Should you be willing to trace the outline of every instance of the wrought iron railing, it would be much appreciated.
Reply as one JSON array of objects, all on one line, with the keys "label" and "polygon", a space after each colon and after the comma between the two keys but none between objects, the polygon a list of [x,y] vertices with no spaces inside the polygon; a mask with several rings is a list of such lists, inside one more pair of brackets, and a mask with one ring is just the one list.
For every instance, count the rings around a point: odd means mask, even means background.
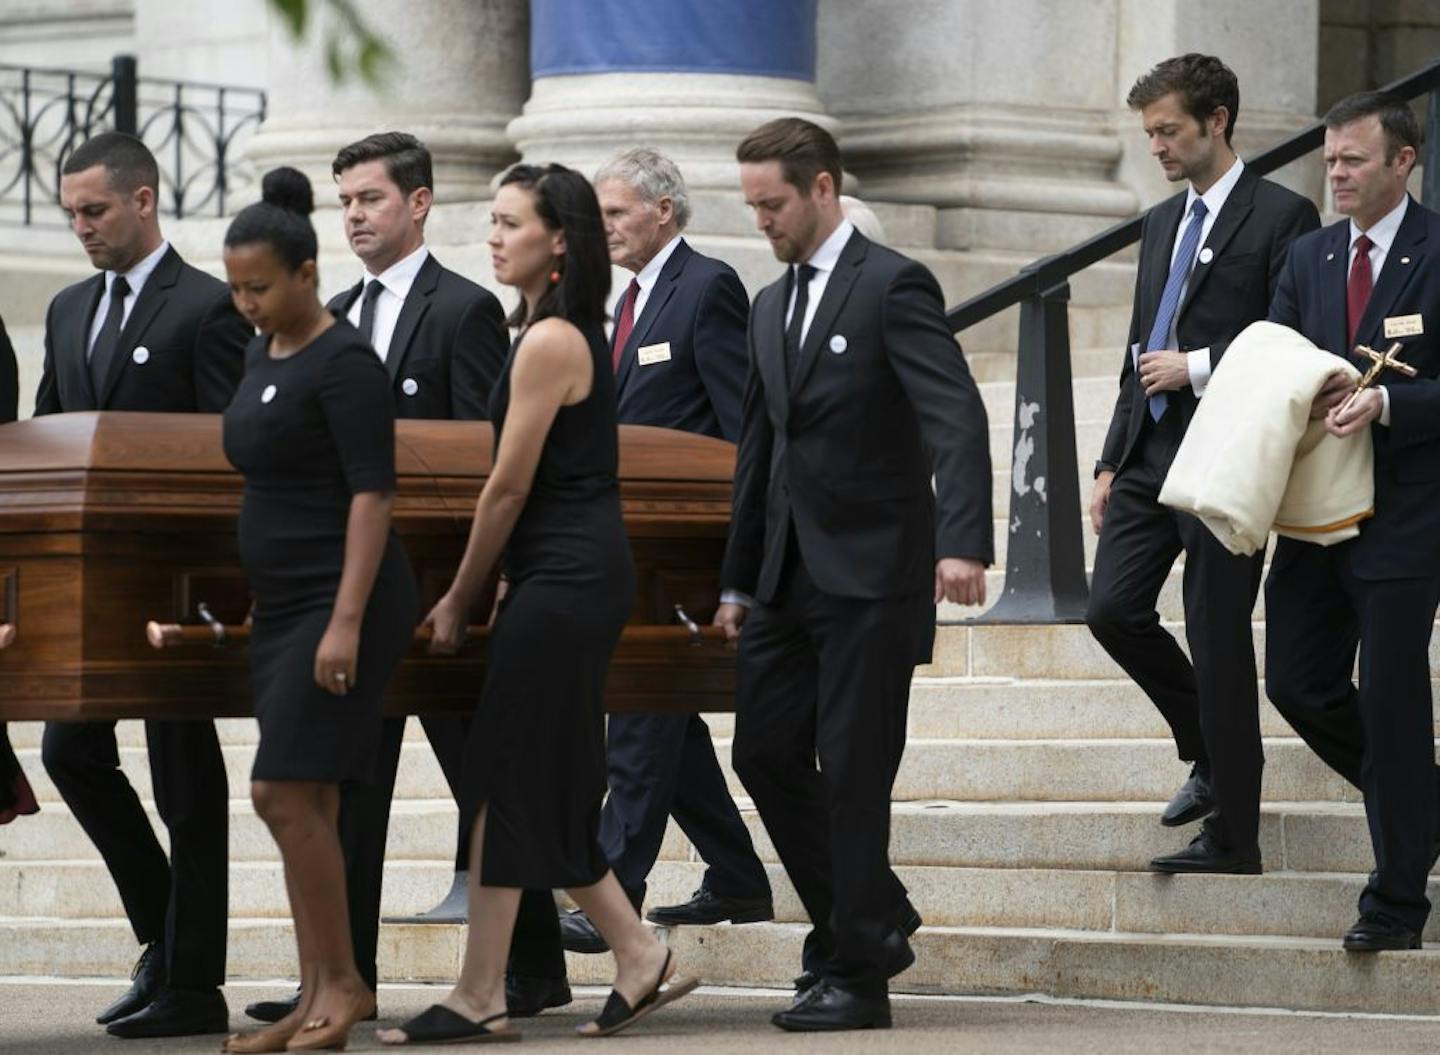
[{"label": "wrought iron railing", "polygon": [[160,208],[168,216],[223,215],[236,187],[250,177],[242,161],[244,142],[265,118],[266,93],[256,89],[139,76],[134,56],[116,55],[109,74],[0,65],[0,219],[29,225],[64,223],[58,208],[60,172],[69,154],[89,137],[106,129],[128,132],[142,138],[156,155],[161,175]]},{"label": "wrought iron railing", "polygon": [[[947,311],[951,331],[959,333],[1017,304],[1021,306],[1017,356],[1013,465],[1025,467],[1012,481],[1004,587],[998,601],[984,614],[967,623],[1072,623],[1082,621],[1088,598],[1078,481],[1068,319],[1069,277],[1140,240],[1143,215],[1114,226],[1061,253],[1035,261],[1013,277]],[[1385,87],[1410,100],[1430,94],[1423,157],[1422,197],[1427,206],[1440,209],[1440,61],[1436,61]],[[1245,162],[1247,167],[1264,176],[1322,146],[1325,126],[1319,121]]]}]

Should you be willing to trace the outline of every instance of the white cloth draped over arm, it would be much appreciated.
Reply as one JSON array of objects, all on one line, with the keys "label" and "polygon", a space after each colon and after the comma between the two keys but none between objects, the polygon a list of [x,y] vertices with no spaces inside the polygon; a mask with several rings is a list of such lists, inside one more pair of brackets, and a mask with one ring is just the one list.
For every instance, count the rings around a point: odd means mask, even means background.
[{"label": "white cloth draped over arm", "polygon": [[1310,421],[1309,406],[1328,378],[1339,372],[1357,381],[1360,374],[1349,363],[1316,346],[1294,330],[1267,321],[1251,324],[1234,340],[1211,377],[1162,488],[1159,500],[1169,507],[1196,515],[1230,552],[1247,556],[1264,548],[1271,532],[1326,546],[1359,535],[1359,522],[1374,513],[1373,450],[1369,428],[1341,440],[1326,432],[1323,420]]}]

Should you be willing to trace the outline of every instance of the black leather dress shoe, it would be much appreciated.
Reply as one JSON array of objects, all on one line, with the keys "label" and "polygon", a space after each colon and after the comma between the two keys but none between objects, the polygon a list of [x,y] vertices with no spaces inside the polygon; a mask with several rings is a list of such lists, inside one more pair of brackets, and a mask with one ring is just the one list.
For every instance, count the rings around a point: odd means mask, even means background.
[{"label": "black leather dress shoe", "polygon": [[841,989],[827,982],[821,982],[812,991],[796,1001],[792,1008],[772,1015],[772,1023],[783,1030],[797,1032],[814,1032],[890,1028],[892,1021],[888,997],[865,997]]},{"label": "black leather dress shoe", "polygon": [[1202,831],[1186,848],[1175,853],[1154,858],[1149,865],[1151,871],[1164,874],[1176,874],[1191,873],[1259,875],[1263,871],[1258,848],[1243,854],[1223,846],[1206,831]]},{"label": "black leather dress shoe", "polygon": [[[301,989],[298,988],[293,996],[280,1000],[257,1001],[246,1006],[244,1014],[258,1021],[274,1024],[295,1011],[301,998]],[[363,1021],[377,1021],[378,1011],[373,1011],[363,1019]]]},{"label": "black leather dress shoe", "polygon": [[653,923],[664,926],[697,925],[710,925],[725,922],[740,924],[770,921],[774,918],[773,902],[770,897],[754,898],[736,898],[724,897],[703,886],[696,890],[689,901],[678,905],[657,907],[646,913],[646,919]]},{"label": "black leather dress shoe", "polygon": [[1402,951],[1422,948],[1421,935],[1408,928],[1383,916],[1373,913],[1364,913],[1343,936],[1342,943],[1345,950],[1351,952]]},{"label": "black leather dress shoe", "polygon": [[[916,957],[907,939],[920,925],[920,916],[912,910],[914,927],[907,929],[910,920],[890,932],[883,941],[886,957],[887,977],[893,978],[907,970],[914,964]],[[811,971],[805,971],[794,979],[794,984],[797,994],[797,1000],[813,989],[822,978],[816,973]]]},{"label": "black leather dress shoe", "polygon": [[245,1007],[245,1014],[252,1019],[267,1023],[274,1023],[279,1021],[295,1011],[300,1001],[301,991],[297,988],[296,992],[291,997],[279,1000],[268,1000],[253,1002]]},{"label": "black leather dress shoe", "polygon": [[506,999],[509,1018],[533,1017],[548,1009],[565,1006],[572,1002],[573,996],[566,977],[554,978],[519,975],[506,972]]},{"label": "black leather dress shoe", "polygon": [[165,967],[164,943],[154,941],[143,950],[132,972],[132,985],[128,991],[96,1017],[97,1024],[105,1025],[136,1013],[148,1007],[160,993],[164,985]]},{"label": "black leather dress shoe", "polygon": [[584,954],[602,954],[609,951],[609,946],[583,911],[579,909],[560,915],[559,924],[563,948],[567,951]]},{"label": "black leather dress shoe", "polygon": [[219,989],[199,990],[182,990],[165,988],[150,1005],[135,1014],[112,1022],[106,1027],[109,1034],[126,1039],[174,1037],[228,1032],[228,1008]]},{"label": "black leather dress shoe", "polygon": [[1168,827],[1182,826],[1209,815],[1214,810],[1214,799],[1208,769],[1197,764],[1192,767],[1191,774],[1166,807],[1161,816],[1161,824]]}]

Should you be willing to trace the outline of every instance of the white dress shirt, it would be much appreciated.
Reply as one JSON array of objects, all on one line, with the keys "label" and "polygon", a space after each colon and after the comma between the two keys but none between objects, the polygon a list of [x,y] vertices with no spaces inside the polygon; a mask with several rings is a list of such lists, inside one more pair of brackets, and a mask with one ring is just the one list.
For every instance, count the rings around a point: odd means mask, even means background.
[{"label": "white dress shirt", "polygon": [[[129,286],[129,292],[123,302],[121,330],[127,323],[144,285],[170,247],[168,241],[162,241],[160,246],[123,274]],[[87,344],[87,362],[109,311],[110,295],[117,272],[106,270],[104,274],[105,289],[91,322]]]},{"label": "white dress shirt", "polygon": [[[833,272],[844,247],[855,232],[854,224],[845,218],[805,262],[817,270],[809,282],[806,312],[801,331],[801,344],[805,340],[830,276]],[[792,288],[785,314],[785,326],[789,327],[798,291],[798,283],[792,282]]]},{"label": "white dress shirt", "polygon": [[[1192,183],[1187,193],[1183,216],[1188,217],[1196,199],[1204,201],[1207,211],[1203,219],[1199,245],[1203,248],[1224,205],[1244,171],[1244,163],[1237,157],[1231,167],[1203,194],[1198,193]],[[1187,363],[1191,386],[1197,397],[1202,396],[1211,374],[1210,348],[1206,347],[1187,352]],[[1166,348],[1178,348],[1177,328],[1179,315],[1177,311],[1166,339]],[[1182,239],[1179,231],[1172,247],[1171,266],[1173,267]],[[1183,304],[1189,281],[1189,276],[1182,287],[1180,304]],[[1188,221],[1182,219],[1182,231]]]},{"label": "white dress shirt", "polygon": [[[424,244],[377,276],[366,270],[364,280],[366,288],[373,282],[380,282],[384,291],[376,298],[372,344],[382,362],[387,359],[400,311],[418,273],[428,257],[428,249]],[[364,290],[346,312],[347,321],[358,327],[364,299]]]},{"label": "white dress shirt", "polygon": [[681,235],[677,234],[634,276],[634,281],[639,285],[633,312],[633,319],[638,322],[652,292],[665,265],[673,254],[681,239]]},{"label": "white dress shirt", "polygon": [[[1349,248],[1346,273],[1348,282],[1349,269],[1353,266],[1356,256],[1356,242],[1362,233],[1369,237],[1372,243],[1369,253],[1372,273],[1372,283],[1378,284],[1380,274],[1407,209],[1409,198],[1407,193],[1397,206],[1363,233],[1352,218],[1349,225]],[[1387,386],[1377,386],[1382,398],[1382,410],[1378,421],[1382,426],[1390,427],[1390,399]]]}]

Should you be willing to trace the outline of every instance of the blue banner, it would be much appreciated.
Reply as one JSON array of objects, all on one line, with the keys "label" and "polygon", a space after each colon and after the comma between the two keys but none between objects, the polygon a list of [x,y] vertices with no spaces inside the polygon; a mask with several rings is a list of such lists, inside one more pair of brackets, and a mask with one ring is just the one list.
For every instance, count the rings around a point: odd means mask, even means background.
[{"label": "blue banner", "polygon": [[809,80],[815,78],[817,0],[531,0],[531,67],[533,77],[625,71],[751,74]]}]

